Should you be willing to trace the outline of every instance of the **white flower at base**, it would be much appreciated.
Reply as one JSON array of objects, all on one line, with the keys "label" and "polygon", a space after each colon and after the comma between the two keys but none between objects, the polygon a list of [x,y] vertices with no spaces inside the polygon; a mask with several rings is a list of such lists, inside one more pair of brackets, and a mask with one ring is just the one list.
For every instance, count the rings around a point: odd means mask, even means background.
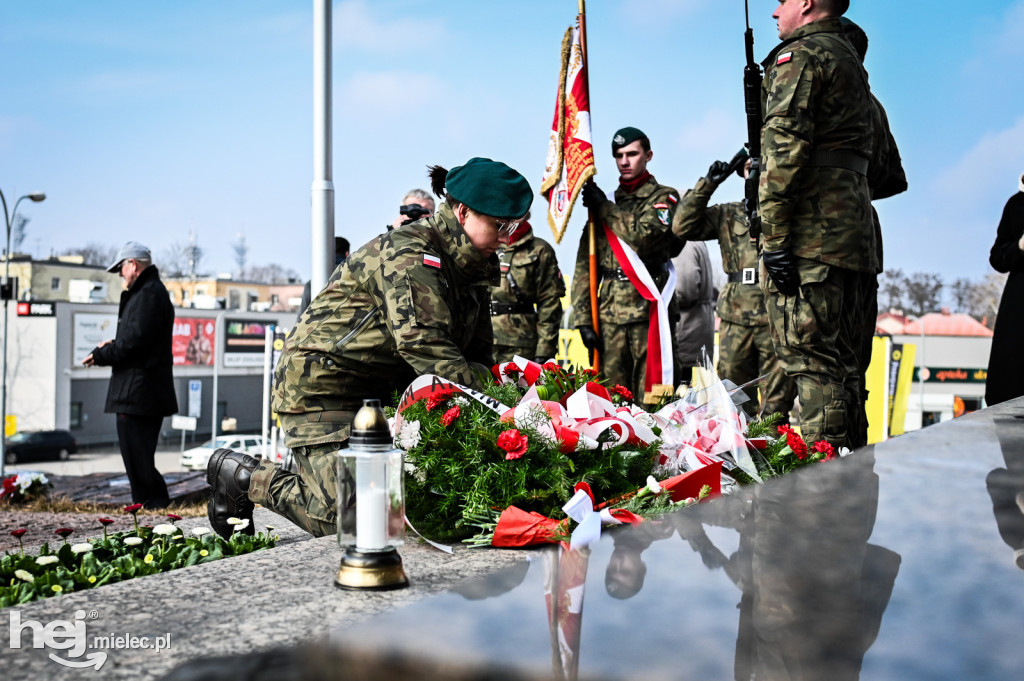
[{"label": "white flower at base", "polygon": [[76,554],[79,554],[91,552],[93,549],[91,543],[79,543],[71,546],[71,551]]},{"label": "white flower at base", "polygon": [[240,519],[236,517],[229,517],[226,522],[230,525],[238,525],[244,522]]},{"label": "white flower at base", "polygon": [[418,445],[421,439],[420,426],[420,421],[405,421],[395,439],[399,448],[406,450],[412,449]]},{"label": "white flower at base", "polygon": [[153,527],[153,533],[159,535],[167,536],[171,535],[176,534],[177,530],[176,526],[172,524],[161,524]]},{"label": "white flower at base", "polygon": [[192,529],[191,532],[195,537],[200,537],[209,533],[212,531],[210,528],[200,526]]},{"label": "white flower at base", "polygon": [[658,482],[653,476],[649,475],[646,482],[646,487],[654,494],[661,494],[662,488]]},{"label": "white flower at base", "polygon": [[35,559],[35,563],[38,565],[43,566],[51,564],[58,562],[59,558],[54,555],[44,555],[46,556],[41,556]]},{"label": "white flower at base", "polygon": [[26,582],[30,583],[34,583],[34,576],[30,573],[22,569],[17,569],[19,570],[15,570],[14,575],[18,578]]},{"label": "white flower at base", "polygon": [[453,402],[457,405],[461,407],[466,407],[470,405],[470,400],[463,395],[457,395],[453,398]]},{"label": "white flower at base", "polygon": [[142,538],[138,537],[128,537],[124,539],[124,543],[129,546],[137,546],[143,542]]},{"label": "white flower at base", "polygon": [[236,523],[232,523],[234,526],[233,532],[238,532],[248,527],[251,522],[247,519],[241,520],[235,519],[239,521]]}]

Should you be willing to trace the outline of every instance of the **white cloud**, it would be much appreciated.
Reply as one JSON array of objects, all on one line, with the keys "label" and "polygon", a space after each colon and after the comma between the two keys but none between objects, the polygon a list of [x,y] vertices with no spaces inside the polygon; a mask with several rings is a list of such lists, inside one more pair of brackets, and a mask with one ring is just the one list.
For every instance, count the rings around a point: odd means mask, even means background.
[{"label": "white cloud", "polygon": [[364,0],[348,0],[335,5],[333,12],[333,40],[339,48],[349,47],[377,53],[393,52],[405,48],[423,49],[425,41],[436,42],[445,40],[443,25],[439,20],[409,16],[388,21],[372,15],[369,4]]},{"label": "white cloud", "polygon": [[973,213],[979,201],[985,201],[991,197],[1006,196],[1013,192],[1020,174],[1024,169],[1024,163],[1021,159],[1021,151],[1024,147],[1024,117],[1020,117],[1010,128],[985,135],[953,165],[937,177],[934,183],[936,195],[953,202],[966,213]]}]

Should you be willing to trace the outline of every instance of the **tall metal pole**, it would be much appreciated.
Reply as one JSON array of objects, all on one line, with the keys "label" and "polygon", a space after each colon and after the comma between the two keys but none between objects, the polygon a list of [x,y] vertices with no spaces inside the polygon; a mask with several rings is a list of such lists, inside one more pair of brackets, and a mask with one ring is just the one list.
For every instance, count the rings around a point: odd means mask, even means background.
[{"label": "tall metal pole", "polygon": [[314,104],[313,108],[314,156],[314,178],[312,184],[312,252],[311,297],[315,297],[326,284],[331,273],[334,260],[334,190],[332,176],[332,99],[331,95],[332,67],[331,63],[332,55],[331,39],[332,33],[332,0],[313,0],[314,10]]},{"label": "tall metal pole", "polygon": [[[3,303],[3,324],[2,363],[0,363],[0,479],[5,476],[6,454],[7,382],[8,334],[8,311],[10,295],[5,295]],[[3,285],[9,285],[10,244],[12,225],[20,202],[26,198],[36,202],[45,201],[45,194],[37,192],[19,197],[14,205],[13,211],[8,216],[6,199],[0,190],[0,202],[3,206],[6,230],[5,267]],[[17,293],[11,292],[12,296]]]},{"label": "tall metal pole", "polygon": [[220,312],[217,317],[215,323],[215,337],[217,341],[214,351],[214,365],[212,381],[212,419],[211,444],[216,440],[218,433],[218,409],[219,387],[219,365],[223,357],[220,353],[220,348],[226,348],[226,342],[223,340],[225,331],[224,326],[224,320],[225,312]]},{"label": "tall metal pole", "polygon": [[[596,235],[597,225],[594,219],[594,211],[588,208],[588,264],[592,325],[595,332],[601,335],[598,290],[598,269]],[[580,34],[581,55],[584,67],[584,82],[591,113],[592,115],[593,109],[589,88],[589,67],[587,49],[585,0],[578,0],[578,23]],[[596,371],[600,371],[600,353],[595,349],[593,355],[592,368]]]}]

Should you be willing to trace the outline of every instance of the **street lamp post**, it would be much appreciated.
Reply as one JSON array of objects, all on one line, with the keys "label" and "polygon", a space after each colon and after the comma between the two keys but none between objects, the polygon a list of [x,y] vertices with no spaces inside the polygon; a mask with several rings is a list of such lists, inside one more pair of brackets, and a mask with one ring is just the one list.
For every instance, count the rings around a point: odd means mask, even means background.
[{"label": "street lamp post", "polygon": [[[8,342],[8,306],[10,297],[16,293],[12,291],[8,295],[4,295],[3,308],[2,364],[0,364],[0,478],[4,477],[6,461],[7,372]],[[15,203],[12,211],[8,215],[6,200],[1,190],[0,199],[4,210],[6,230],[5,265],[3,284],[9,287],[10,246],[12,226],[20,202],[26,198],[34,202],[42,202],[47,196],[41,192],[36,192],[19,197]]]}]

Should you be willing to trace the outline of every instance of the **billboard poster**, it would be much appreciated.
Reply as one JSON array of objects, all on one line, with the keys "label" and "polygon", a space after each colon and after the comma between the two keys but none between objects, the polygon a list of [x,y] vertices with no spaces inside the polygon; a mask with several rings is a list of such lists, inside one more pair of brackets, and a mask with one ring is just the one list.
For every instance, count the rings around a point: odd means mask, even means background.
[{"label": "billboard poster", "polygon": [[229,319],[225,321],[224,350],[224,367],[262,367],[264,362],[266,328],[273,326],[273,321]]},{"label": "billboard poster", "polygon": [[211,318],[186,318],[175,318],[172,335],[172,347],[173,365],[178,366],[212,366],[214,361],[214,352],[216,337],[216,320]]},{"label": "billboard poster", "polygon": [[84,312],[73,314],[73,343],[72,348],[73,354],[72,367],[81,367],[82,362],[103,340],[112,340],[116,337],[118,315],[114,313],[88,313]]}]

